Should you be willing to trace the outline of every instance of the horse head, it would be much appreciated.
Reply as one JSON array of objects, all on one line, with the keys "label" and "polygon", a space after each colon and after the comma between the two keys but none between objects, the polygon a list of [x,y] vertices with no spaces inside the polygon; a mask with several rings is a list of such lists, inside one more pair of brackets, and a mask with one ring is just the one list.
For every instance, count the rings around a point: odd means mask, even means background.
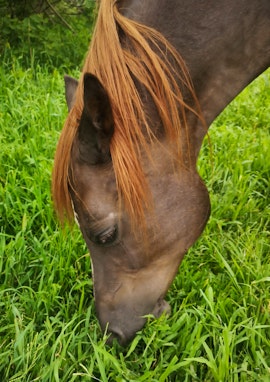
[{"label": "horse head", "polygon": [[[140,156],[152,197],[151,207],[145,211],[145,222],[137,222],[135,226],[119,201],[113,165],[110,154],[110,141],[113,135],[114,123],[109,97],[99,80],[94,75],[84,74],[83,108],[76,136],[73,143],[70,167],[70,190],[76,218],[91,255],[94,278],[94,287],[96,310],[102,329],[111,333],[109,342],[116,338],[124,346],[146,322],[145,315],[152,314],[157,317],[170,309],[164,298],[169,287],[187,250],[195,241],[201,233],[209,216],[209,202],[208,193],[197,173],[195,167],[176,172],[171,155],[166,146],[156,142],[151,149],[152,162],[147,156]],[[66,97],[70,110],[72,106],[72,94],[75,90],[75,80],[66,77]]]}]

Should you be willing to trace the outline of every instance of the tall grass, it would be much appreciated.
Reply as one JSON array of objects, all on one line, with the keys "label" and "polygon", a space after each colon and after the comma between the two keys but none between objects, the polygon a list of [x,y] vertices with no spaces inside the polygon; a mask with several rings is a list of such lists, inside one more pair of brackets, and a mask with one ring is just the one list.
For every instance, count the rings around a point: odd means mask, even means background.
[{"label": "tall grass", "polygon": [[210,129],[213,161],[210,160],[209,146],[206,141],[200,156],[199,169],[209,188],[212,202],[212,215],[203,235],[186,256],[167,297],[173,309],[171,316],[149,321],[126,350],[115,345],[111,348],[107,347],[100,331],[94,309],[90,259],[86,248],[77,229],[61,231],[56,223],[51,204],[50,181],[53,156],[57,140],[67,111],[64,101],[62,74],[58,69],[50,73],[46,67],[33,67],[25,71],[14,61],[12,71],[0,66],[0,135],[1,139],[0,164],[0,381],[103,381],[129,382],[156,381],[205,381],[223,382],[270,381],[270,192],[269,188],[270,172],[270,95],[269,91],[270,71],[264,73],[227,108]]}]

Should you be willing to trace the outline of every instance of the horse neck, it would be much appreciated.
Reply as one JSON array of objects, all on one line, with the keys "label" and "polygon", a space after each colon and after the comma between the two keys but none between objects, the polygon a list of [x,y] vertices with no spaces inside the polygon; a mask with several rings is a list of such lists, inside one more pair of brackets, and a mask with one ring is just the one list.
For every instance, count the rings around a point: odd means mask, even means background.
[{"label": "horse neck", "polygon": [[[208,127],[219,113],[230,103],[233,98],[270,65],[270,0],[259,0],[255,1],[243,0],[238,1],[232,0],[217,1],[213,0],[201,3],[196,0],[173,0],[169,2],[165,0],[122,0],[121,4],[124,13],[128,16],[157,29],[174,45],[186,62]],[[194,121],[195,126],[191,126],[193,132],[194,144],[198,154],[206,130]]]}]

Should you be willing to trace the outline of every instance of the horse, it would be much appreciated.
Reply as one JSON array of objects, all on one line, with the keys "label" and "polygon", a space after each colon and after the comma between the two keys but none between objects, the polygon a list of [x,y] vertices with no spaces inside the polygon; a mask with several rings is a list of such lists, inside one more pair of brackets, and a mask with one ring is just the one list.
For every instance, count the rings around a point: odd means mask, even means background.
[{"label": "horse", "polygon": [[211,123],[239,92],[268,67],[270,62],[270,0],[212,0],[205,2],[190,0],[100,0],[94,32],[79,81],[66,75],[65,86],[68,115],[57,146],[54,163],[52,186],[54,205],[60,221],[77,221],[91,255],[96,313],[102,330],[109,335],[109,344],[116,340],[123,346],[127,345],[143,327],[149,314],[159,317],[163,313],[169,313],[170,309],[165,297],[185,254],[203,232],[210,214],[210,203],[207,189],[197,171],[196,163],[202,142]]}]

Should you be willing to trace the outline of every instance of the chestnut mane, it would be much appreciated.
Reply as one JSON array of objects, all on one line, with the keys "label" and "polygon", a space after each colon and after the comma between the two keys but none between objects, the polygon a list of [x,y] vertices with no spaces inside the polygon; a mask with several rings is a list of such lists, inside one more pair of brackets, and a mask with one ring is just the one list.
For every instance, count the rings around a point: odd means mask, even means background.
[{"label": "chestnut mane", "polygon": [[[166,135],[170,139],[178,146],[177,153],[177,159],[179,163],[183,162],[183,156],[181,150],[181,139],[188,139],[188,131],[186,119],[186,110],[190,110],[200,118],[200,112],[194,110],[184,102],[179,85],[187,91],[189,97],[199,111],[198,104],[185,64],[179,54],[161,34],[155,30],[123,16],[119,11],[116,0],[100,0],[99,5],[99,11],[93,36],[83,69],[82,74],[88,72],[95,74],[108,92],[112,106],[115,128],[114,134],[111,141],[110,148],[119,196],[133,221],[142,221],[146,209],[150,207],[149,191],[140,159],[140,153],[142,149],[149,154],[149,146],[151,142],[157,139],[152,131],[139,94],[135,82],[142,84],[154,102]],[[56,151],[53,174],[52,188],[55,207],[61,222],[66,218],[72,221],[73,215],[72,204],[69,192],[70,181],[69,176],[70,161],[72,144],[75,137],[83,107],[83,88],[82,75],[77,89],[75,102],[66,120]]]}]

